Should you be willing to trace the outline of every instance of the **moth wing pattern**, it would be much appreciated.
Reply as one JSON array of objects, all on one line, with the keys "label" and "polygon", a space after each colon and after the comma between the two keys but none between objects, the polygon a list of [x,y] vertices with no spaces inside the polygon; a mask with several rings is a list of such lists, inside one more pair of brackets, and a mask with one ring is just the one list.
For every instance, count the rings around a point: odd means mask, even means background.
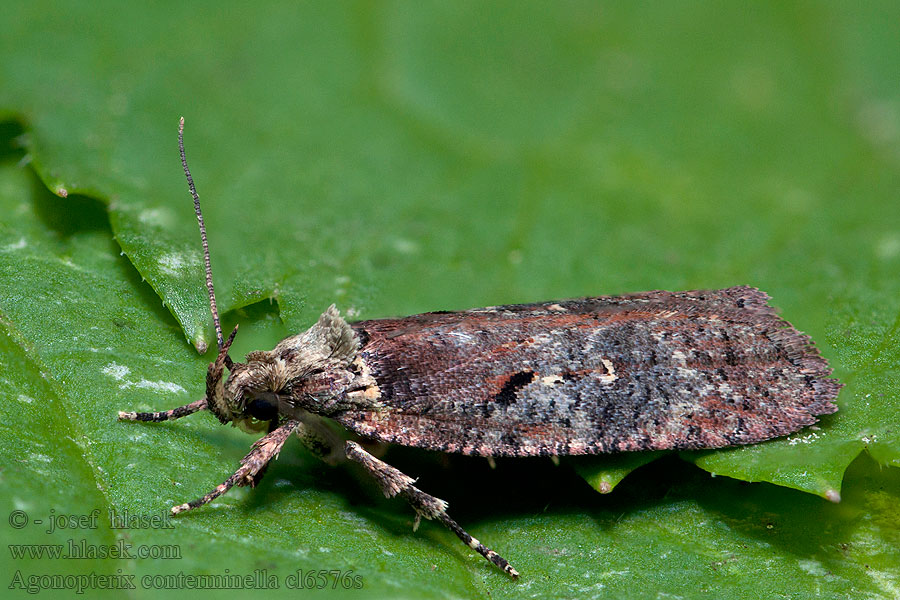
[{"label": "moth wing pattern", "polygon": [[351,324],[360,339],[359,359],[377,383],[377,401],[371,408],[355,407],[334,417],[346,427],[367,438],[434,450],[484,456],[576,455],[641,450],[714,448],[753,443],[791,433],[838,409],[833,402],[841,386],[809,338],[778,317],[765,292],[743,286],[718,290],[677,292],[663,291],[416,315],[404,318],[364,321]]}]

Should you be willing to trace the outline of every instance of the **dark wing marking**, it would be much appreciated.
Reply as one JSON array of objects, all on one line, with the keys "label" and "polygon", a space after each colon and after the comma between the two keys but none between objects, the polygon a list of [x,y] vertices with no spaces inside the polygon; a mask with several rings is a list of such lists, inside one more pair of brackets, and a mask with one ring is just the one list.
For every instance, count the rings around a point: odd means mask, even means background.
[{"label": "dark wing marking", "polygon": [[419,315],[353,323],[363,342],[360,353],[379,385],[381,410],[352,410],[335,416],[340,423],[363,436],[405,445],[474,455],[511,456],[585,454],[647,449],[708,448],[751,443],[787,434],[815,422],[816,416],[837,411],[833,402],[841,386],[808,337],[777,317],[764,292],[746,286],[719,290],[670,293],[665,291]]}]

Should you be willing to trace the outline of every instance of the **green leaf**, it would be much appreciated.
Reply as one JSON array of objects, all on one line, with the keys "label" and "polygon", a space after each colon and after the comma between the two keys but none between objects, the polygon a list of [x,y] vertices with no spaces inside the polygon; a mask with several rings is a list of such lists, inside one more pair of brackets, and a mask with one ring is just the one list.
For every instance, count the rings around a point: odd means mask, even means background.
[{"label": "green leaf", "polygon": [[599,456],[573,457],[567,459],[567,463],[571,465],[582,478],[593,488],[599,492],[604,494],[612,492],[616,485],[630,473],[636,469],[657,459],[666,452],[633,452]]},{"label": "green leaf", "polygon": [[[451,515],[526,573],[518,584],[506,580],[437,526],[426,524],[414,535],[406,506],[385,500],[355,471],[328,469],[290,445],[258,490],[233,492],[212,507],[173,521],[175,529],[80,530],[55,534],[7,529],[14,543],[46,543],[84,537],[92,543],[179,544],[180,560],[9,561],[2,572],[45,573],[246,573],[266,568],[282,580],[295,569],[354,569],[372,593],[426,597],[735,595],[897,596],[897,469],[879,470],[858,453],[865,448],[880,465],[900,465],[900,434],[897,429],[900,313],[900,160],[897,6],[771,3],[745,10],[727,4],[455,3],[412,7],[403,3],[269,4],[264,9],[203,3],[172,7],[54,2],[7,5],[0,45],[0,115],[25,127],[0,136],[23,145],[28,155],[8,155],[3,169],[0,316],[4,507],[29,513],[153,512],[202,494],[231,473],[250,440],[200,415],[163,426],[115,423],[119,408],[171,408],[201,395],[205,363],[182,340],[203,348],[212,340],[196,227],[174,144],[178,117],[187,117],[186,148],[205,208],[221,307],[229,323],[243,322],[237,352],[271,347],[282,335],[304,329],[330,303],[364,318],[587,295],[752,284],[768,291],[784,316],[815,339],[845,385],[838,413],[791,437],[747,448],[684,456],[714,474],[770,482],[842,500],[839,506],[790,490],[708,477],[673,457],[644,466],[606,496],[597,496],[564,466],[500,461],[497,470],[455,456],[446,466],[424,453],[392,448],[388,458],[451,503]],[[596,486],[614,486],[644,455],[595,460]],[[15,164],[22,159],[41,177],[41,186]],[[590,460],[571,463],[584,474]]]}]

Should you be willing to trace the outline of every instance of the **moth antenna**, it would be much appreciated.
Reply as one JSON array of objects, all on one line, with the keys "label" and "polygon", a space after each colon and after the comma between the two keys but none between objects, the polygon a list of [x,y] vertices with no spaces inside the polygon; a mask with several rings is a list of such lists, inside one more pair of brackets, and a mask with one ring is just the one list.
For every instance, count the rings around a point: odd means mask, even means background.
[{"label": "moth antenna", "polygon": [[200,230],[204,257],[206,280],[210,304],[210,309],[212,314],[216,332],[218,349],[221,353],[224,342],[215,296],[207,237],[199,199],[186,159],[183,141],[184,118],[180,117],[178,141],[180,156],[184,171],[194,203],[195,212]]}]

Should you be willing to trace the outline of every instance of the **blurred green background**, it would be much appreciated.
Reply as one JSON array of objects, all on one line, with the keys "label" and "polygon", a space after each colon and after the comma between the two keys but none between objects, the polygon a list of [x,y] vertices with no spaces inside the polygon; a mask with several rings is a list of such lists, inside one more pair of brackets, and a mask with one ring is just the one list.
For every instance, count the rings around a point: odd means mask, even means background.
[{"label": "blurred green background", "polygon": [[[193,596],[184,579],[160,591],[156,575],[262,574],[277,577],[278,589],[250,591],[251,597],[310,593],[286,588],[289,576],[322,570],[362,576],[360,591],[329,575],[321,596],[439,598],[719,598],[900,598],[900,433],[898,429],[900,354],[900,6],[894,2],[649,3],[387,2],[162,4],[2,2],[0,49],[0,500],[7,544],[1,561],[11,595],[26,596],[19,581],[45,587],[54,581],[40,576],[134,575],[133,598]],[[212,505],[159,527],[110,528],[107,513],[151,515],[207,492],[232,472],[253,440],[205,414],[159,426],[115,422],[119,409],[164,410],[202,396],[206,357],[196,352],[213,341],[195,222],[176,152],[177,118],[186,117],[186,149],[204,206],[221,309],[228,325],[242,323],[236,354],[271,347],[281,336],[306,328],[332,301],[354,319],[580,296],[751,284],[767,291],[786,318],[813,337],[845,385],[837,414],[785,440],[730,451],[664,456],[627,477],[608,495],[597,494],[651,458],[639,455],[562,462],[501,460],[493,471],[481,460],[392,447],[386,458],[451,504],[450,515],[524,573],[513,583],[434,523],[411,532],[412,514],[401,501],[386,501],[366,476],[350,467],[328,468],[291,441],[257,490],[237,490]],[[133,556],[76,560],[13,554],[71,540],[95,548],[130,543]],[[103,516],[96,525],[46,532],[48,515],[86,515],[97,508]],[[230,590],[204,590],[208,597],[232,595]]]}]

